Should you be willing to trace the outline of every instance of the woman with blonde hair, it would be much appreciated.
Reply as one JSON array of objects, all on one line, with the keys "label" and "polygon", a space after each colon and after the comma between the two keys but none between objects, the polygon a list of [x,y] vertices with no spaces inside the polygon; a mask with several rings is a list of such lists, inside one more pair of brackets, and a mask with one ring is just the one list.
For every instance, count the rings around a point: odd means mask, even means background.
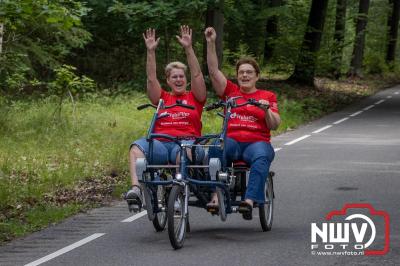
[{"label": "woman with blonde hair", "polygon": [[[172,62],[167,65],[165,69],[166,81],[171,90],[168,91],[162,88],[157,78],[156,69],[156,58],[155,51],[159,43],[160,38],[156,38],[155,29],[148,28],[143,35],[147,50],[146,74],[147,72],[147,93],[148,97],[153,104],[157,105],[160,99],[164,100],[165,105],[172,105],[178,102],[196,107],[193,110],[178,106],[168,109],[169,116],[158,120],[155,125],[154,133],[165,134],[176,137],[184,137],[183,143],[193,143],[195,138],[201,136],[201,129],[202,127],[201,118],[203,107],[206,101],[206,88],[204,78],[199,63],[192,46],[192,30],[185,25],[180,27],[180,36],[176,36],[179,43],[184,48],[191,76],[190,85],[190,90],[187,90],[186,65],[180,62]],[[126,200],[135,201],[138,205],[143,202],[141,190],[136,173],[136,162],[137,158],[148,158],[149,154],[149,144],[145,138],[142,138],[133,142],[130,147],[130,172],[132,187],[125,195]],[[179,146],[174,142],[166,140],[159,140],[155,139],[153,142],[153,164],[161,165],[170,163],[175,164],[179,154]],[[197,154],[196,158],[201,159],[204,155],[204,150],[196,149]]]}]

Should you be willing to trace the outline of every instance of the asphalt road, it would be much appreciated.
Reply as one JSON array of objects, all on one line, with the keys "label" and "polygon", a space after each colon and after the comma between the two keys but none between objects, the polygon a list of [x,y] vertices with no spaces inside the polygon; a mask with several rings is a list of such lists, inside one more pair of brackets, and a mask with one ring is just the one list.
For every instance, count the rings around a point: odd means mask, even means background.
[{"label": "asphalt road", "polygon": [[[230,215],[226,222],[221,222],[217,216],[213,217],[201,209],[190,208],[191,231],[187,236],[183,249],[176,251],[171,248],[167,232],[156,233],[145,215],[130,222],[121,222],[131,216],[124,202],[117,202],[114,206],[97,209],[71,218],[62,223],[0,247],[0,265],[277,265],[400,265],[400,229],[398,224],[400,213],[400,86],[385,90],[357,104],[273,139],[273,145],[277,150],[272,169],[277,173],[274,183],[276,196],[273,229],[269,232],[262,232],[257,216],[251,221],[244,221],[239,214]],[[331,250],[319,249],[325,245],[321,242],[317,250],[311,248],[311,223],[315,223],[321,228],[327,214],[334,210],[340,210],[347,203],[371,204],[376,210],[381,210],[388,214],[390,231],[385,231],[385,222],[382,215],[373,215],[364,209],[352,209],[352,213],[362,213],[372,219],[376,226],[376,237],[369,249],[380,250],[385,247],[385,237],[390,236],[389,249],[385,255],[377,256],[331,255],[316,252]],[[335,252],[344,250],[335,243]],[[340,222],[343,217],[336,217],[335,222]]]}]

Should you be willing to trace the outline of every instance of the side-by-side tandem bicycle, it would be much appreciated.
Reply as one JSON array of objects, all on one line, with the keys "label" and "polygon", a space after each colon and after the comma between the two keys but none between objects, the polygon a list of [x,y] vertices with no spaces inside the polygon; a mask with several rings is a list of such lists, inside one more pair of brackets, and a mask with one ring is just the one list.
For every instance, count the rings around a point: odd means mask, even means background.
[{"label": "side-by-side tandem bicycle", "polygon": [[[251,99],[239,104],[237,102],[238,97],[234,97],[224,101],[220,101],[205,107],[206,111],[223,108],[225,112],[217,114],[223,117],[221,133],[206,135],[195,139],[193,145],[183,141],[186,137],[173,137],[169,135],[153,133],[155,122],[169,115],[165,110],[176,106],[191,109],[195,107],[178,102],[167,107],[161,99],[157,105],[147,104],[139,106],[138,110],[150,107],[156,108],[146,137],[149,144],[149,160],[142,158],[136,160],[136,172],[143,191],[144,201],[143,207],[128,203],[130,211],[140,211],[142,207],[147,211],[147,215],[157,232],[163,231],[168,223],[168,233],[171,244],[174,249],[182,248],[186,233],[190,232],[189,213],[189,206],[204,208],[214,215],[218,215],[222,221],[226,220],[228,214],[242,212],[239,205],[245,198],[246,186],[249,173],[249,167],[245,162],[237,161],[228,166],[224,146],[227,136],[227,127],[231,114],[232,109],[246,105],[260,106],[261,104],[255,100]],[[153,139],[163,139],[177,143],[180,148],[179,160],[176,165],[156,165],[152,163],[153,159]],[[273,172],[269,172],[265,186],[265,204],[254,204],[254,208],[258,208],[261,227],[264,232],[272,229],[274,203]],[[196,157],[196,149],[208,149],[212,147],[222,149],[222,161],[218,158],[206,158],[200,162]],[[217,194],[219,204],[217,208],[210,208],[207,204],[211,198],[213,192]],[[187,151],[191,152],[192,158],[188,156]]]}]

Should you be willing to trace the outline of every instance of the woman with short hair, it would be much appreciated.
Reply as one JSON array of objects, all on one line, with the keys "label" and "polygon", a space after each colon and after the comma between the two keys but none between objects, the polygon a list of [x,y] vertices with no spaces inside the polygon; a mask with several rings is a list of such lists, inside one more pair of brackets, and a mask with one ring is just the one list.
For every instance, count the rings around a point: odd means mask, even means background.
[{"label": "woman with short hair", "polygon": [[[265,182],[268,175],[270,165],[274,158],[274,150],[270,143],[270,130],[277,129],[281,121],[278,110],[276,95],[272,91],[260,90],[255,87],[260,75],[260,68],[255,60],[248,58],[242,59],[237,62],[236,67],[237,80],[238,84],[229,81],[218,68],[218,62],[215,45],[216,33],[212,27],[205,29],[205,36],[207,43],[207,63],[211,81],[216,94],[223,99],[239,96],[236,103],[240,104],[245,102],[250,99],[254,99],[265,106],[261,108],[251,105],[246,105],[232,109],[232,113],[228,125],[227,140],[224,146],[228,161],[226,165],[230,165],[234,161],[241,160],[247,163],[250,167],[250,174],[244,201],[239,205],[239,211],[244,210],[242,213],[244,219],[252,219],[252,211],[254,202],[261,203],[265,203]],[[209,154],[210,158],[215,157],[222,158],[222,150],[215,148],[211,148]],[[214,206],[218,206],[218,199],[214,193],[212,200],[209,205]]]}]

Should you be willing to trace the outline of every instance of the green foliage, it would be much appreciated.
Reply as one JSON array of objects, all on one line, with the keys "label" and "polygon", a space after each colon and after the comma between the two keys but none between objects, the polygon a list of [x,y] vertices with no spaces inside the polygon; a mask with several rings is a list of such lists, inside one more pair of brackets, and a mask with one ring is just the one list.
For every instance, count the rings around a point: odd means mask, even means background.
[{"label": "green foliage", "polygon": [[386,1],[371,1],[369,13],[368,18],[365,53],[364,60],[365,73],[378,74],[386,72],[389,70],[389,66],[386,64],[385,60],[387,45],[387,35],[388,30],[387,26],[387,22],[390,9]]},{"label": "green foliage", "polygon": [[280,115],[282,120],[282,124],[280,126],[280,130],[287,131],[285,130],[290,130],[294,129],[297,125],[303,123],[305,120],[304,113],[302,109],[304,105],[300,103],[292,100],[284,99],[283,99],[280,104],[279,106],[280,110]]},{"label": "green foliage", "polygon": [[35,78],[41,80],[49,78],[50,70],[59,66],[72,49],[82,47],[90,40],[90,34],[82,28],[80,18],[85,15],[89,10],[84,6],[82,2],[73,0],[63,1],[55,1],[39,0],[35,1],[19,0],[2,0],[0,7],[0,16],[4,25],[4,35],[3,52],[0,56],[0,88],[9,92],[31,85],[29,81]]},{"label": "green foliage", "polygon": [[264,25],[266,18],[265,13],[262,12],[265,8],[260,1],[224,1],[225,9],[224,15],[227,22],[224,29],[226,33],[226,48],[234,53],[237,52],[239,44],[245,42],[249,52],[259,57],[263,53]]},{"label": "green foliage", "polygon": [[93,42],[88,45],[85,50],[76,51],[78,56],[70,59],[72,63],[96,80],[116,90],[120,88],[117,83],[132,83],[139,84],[138,88],[145,87],[145,46],[143,42],[142,34],[148,27],[155,28],[160,39],[160,44],[157,49],[157,59],[158,73],[163,73],[163,68],[167,62],[174,60],[182,60],[182,48],[176,43],[175,38],[179,31],[179,25],[188,24],[192,27],[194,34],[194,46],[203,41],[203,25],[202,17],[198,15],[203,13],[206,7],[206,1],[201,0],[191,1],[180,0],[168,1],[114,1],[110,0],[100,1],[88,1],[88,6],[94,10],[83,20],[87,29],[93,33]]},{"label": "green foliage", "polygon": [[298,58],[298,53],[304,34],[308,16],[310,5],[310,1],[298,1],[293,0],[289,1],[285,1],[283,6],[275,8],[275,13],[278,17],[278,38],[273,42],[275,46],[274,49],[274,54],[271,62],[269,62],[277,72],[289,72],[293,70],[293,66]]},{"label": "green foliage", "polygon": [[56,79],[49,83],[50,91],[51,93],[60,97],[64,97],[67,93],[73,95],[80,93],[92,92],[95,88],[95,84],[93,80],[84,75],[81,77],[79,77],[73,72],[77,70],[75,67],[67,65],[63,65],[54,70],[56,74]]},{"label": "green foliage", "polygon": [[[127,177],[123,173],[127,168],[127,158],[129,143],[133,140],[145,134],[151,115],[151,110],[140,112],[134,111],[136,106],[147,101],[146,95],[136,94],[129,97],[120,96],[114,99],[94,94],[90,97],[76,101],[76,112],[73,116],[74,105],[69,102],[64,103],[63,124],[54,124],[52,114],[58,103],[58,99],[51,97],[33,101],[21,100],[7,100],[1,96],[0,108],[3,108],[3,103],[7,103],[7,111],[0,118],[0,231],[4,229],[11,218],[19,219],[26,222],[26,212],[36,206],[44,203],[47,197],[53,198],[62,189],[73,188],[78,181],[89,178],[107,176],[114,172],[120,173],[120,179],[128,181]],[[34,226],[25,229],[29,231],[38,227]],[[47,224],[47,218],[39,223]],[[54,218],[49,217],[48,221]]]},{"label": "green foliage", "polygon": [[55,69],[56,76],[55,80],[49,83],[49,93],[59,98],[59,103],[56,110],[55,114],[57,113],[58,123],[61,119],[61,113],[63,101],[65,97],[69,96],[74,107],[73,112],[75,116],[75,110],[76,108],[74,98],[78,93],[82,94],[90,92],[93,92],[95,88],[95,84],[93,80],[83,75],[82,77],[77,76],[74,72],[76,69],[74,66],[64,65]]},{"label": "green foliage", "polygon": [[364,59],[365,71],[368,74],[382,74],[388,72],[389,72],[389,66],[385,61],[384,57],[377,55],[379,54],[374,53],[370,53],[366,55]]},{"label": "green foliage", "polygon": [[[0,7],[0,20],[5,26],[3,52],[0,56],[0,89],[9,93],[17,94],[23,92],[42,91],[46,89],[48,81],[53,79],[54,70],[64,64],[76,66],[78,73],[91,77],[98,83],[112,91],[120,93],[130,92],[132,88],[142,89],[145,85],[145,48],[142,37],[144,30],[149,27],[155,28],[161,40],[157,52],[157,65],[159,74],[163,73],[163,68],[168,61],[176,60],[185,61],[185,55],[175,40],[180,24],[189,24],[193,29],[195,50],[201,64],[204,43],[205,11],[218,4],[219,0],[199,0],[191,1],[183,0],[161,1],[138,0],[134,1],[120,0],[60,0],[54,1],[2,0]],[[277,7],[268,7],[270,1],[239,0],[224,0],[223,5],[224,21],[224,55],[223,70],[229,74],[236,59],[243,55],[251,55],[272,72],[272,77],[282,73],[286,78],[293,71],[295,62],[299,57],[299,49],[302,42],[309,13],[311,0],[285,0]],[[387,21],[390,9],[389,1],[371,1],[370,11],[368,17],[364,65],[367,72],[375,73],[385,71],[388,67],[378,58],[384,58],[387,44]],[[330,75],[332,70],[332,55],[337,46],[333,39],[336,9],[336,1],[329,1],[321,48],[317,55],[317,65],[316,74],[322,76]],[[345,39],[341,72],[346,73],[349,67],[352,54],[355,30],[355,20],[358,10],[359,1],[347,1]],[[278,35],[271,38],[265,34],[266,21],[273,16],[278,18]],[[262,62],[266,37],[274,46],[273,58],[268,62]],[[400,57],[400,52],[397,52],[397,62]]]},{"label": "green foliage", "polygon": [[331,64],[334,63],[332,59],[336,50],[338,45],[334,39],[335,27],[336,17],[335,19],[336,11],[336,1],[329,1],[328,6],[324,27],[324,34],[322,35],[321,46],[320,50],[317,55],[317,75],[324,76],[330,75],[332,71],[333,67]]}]

